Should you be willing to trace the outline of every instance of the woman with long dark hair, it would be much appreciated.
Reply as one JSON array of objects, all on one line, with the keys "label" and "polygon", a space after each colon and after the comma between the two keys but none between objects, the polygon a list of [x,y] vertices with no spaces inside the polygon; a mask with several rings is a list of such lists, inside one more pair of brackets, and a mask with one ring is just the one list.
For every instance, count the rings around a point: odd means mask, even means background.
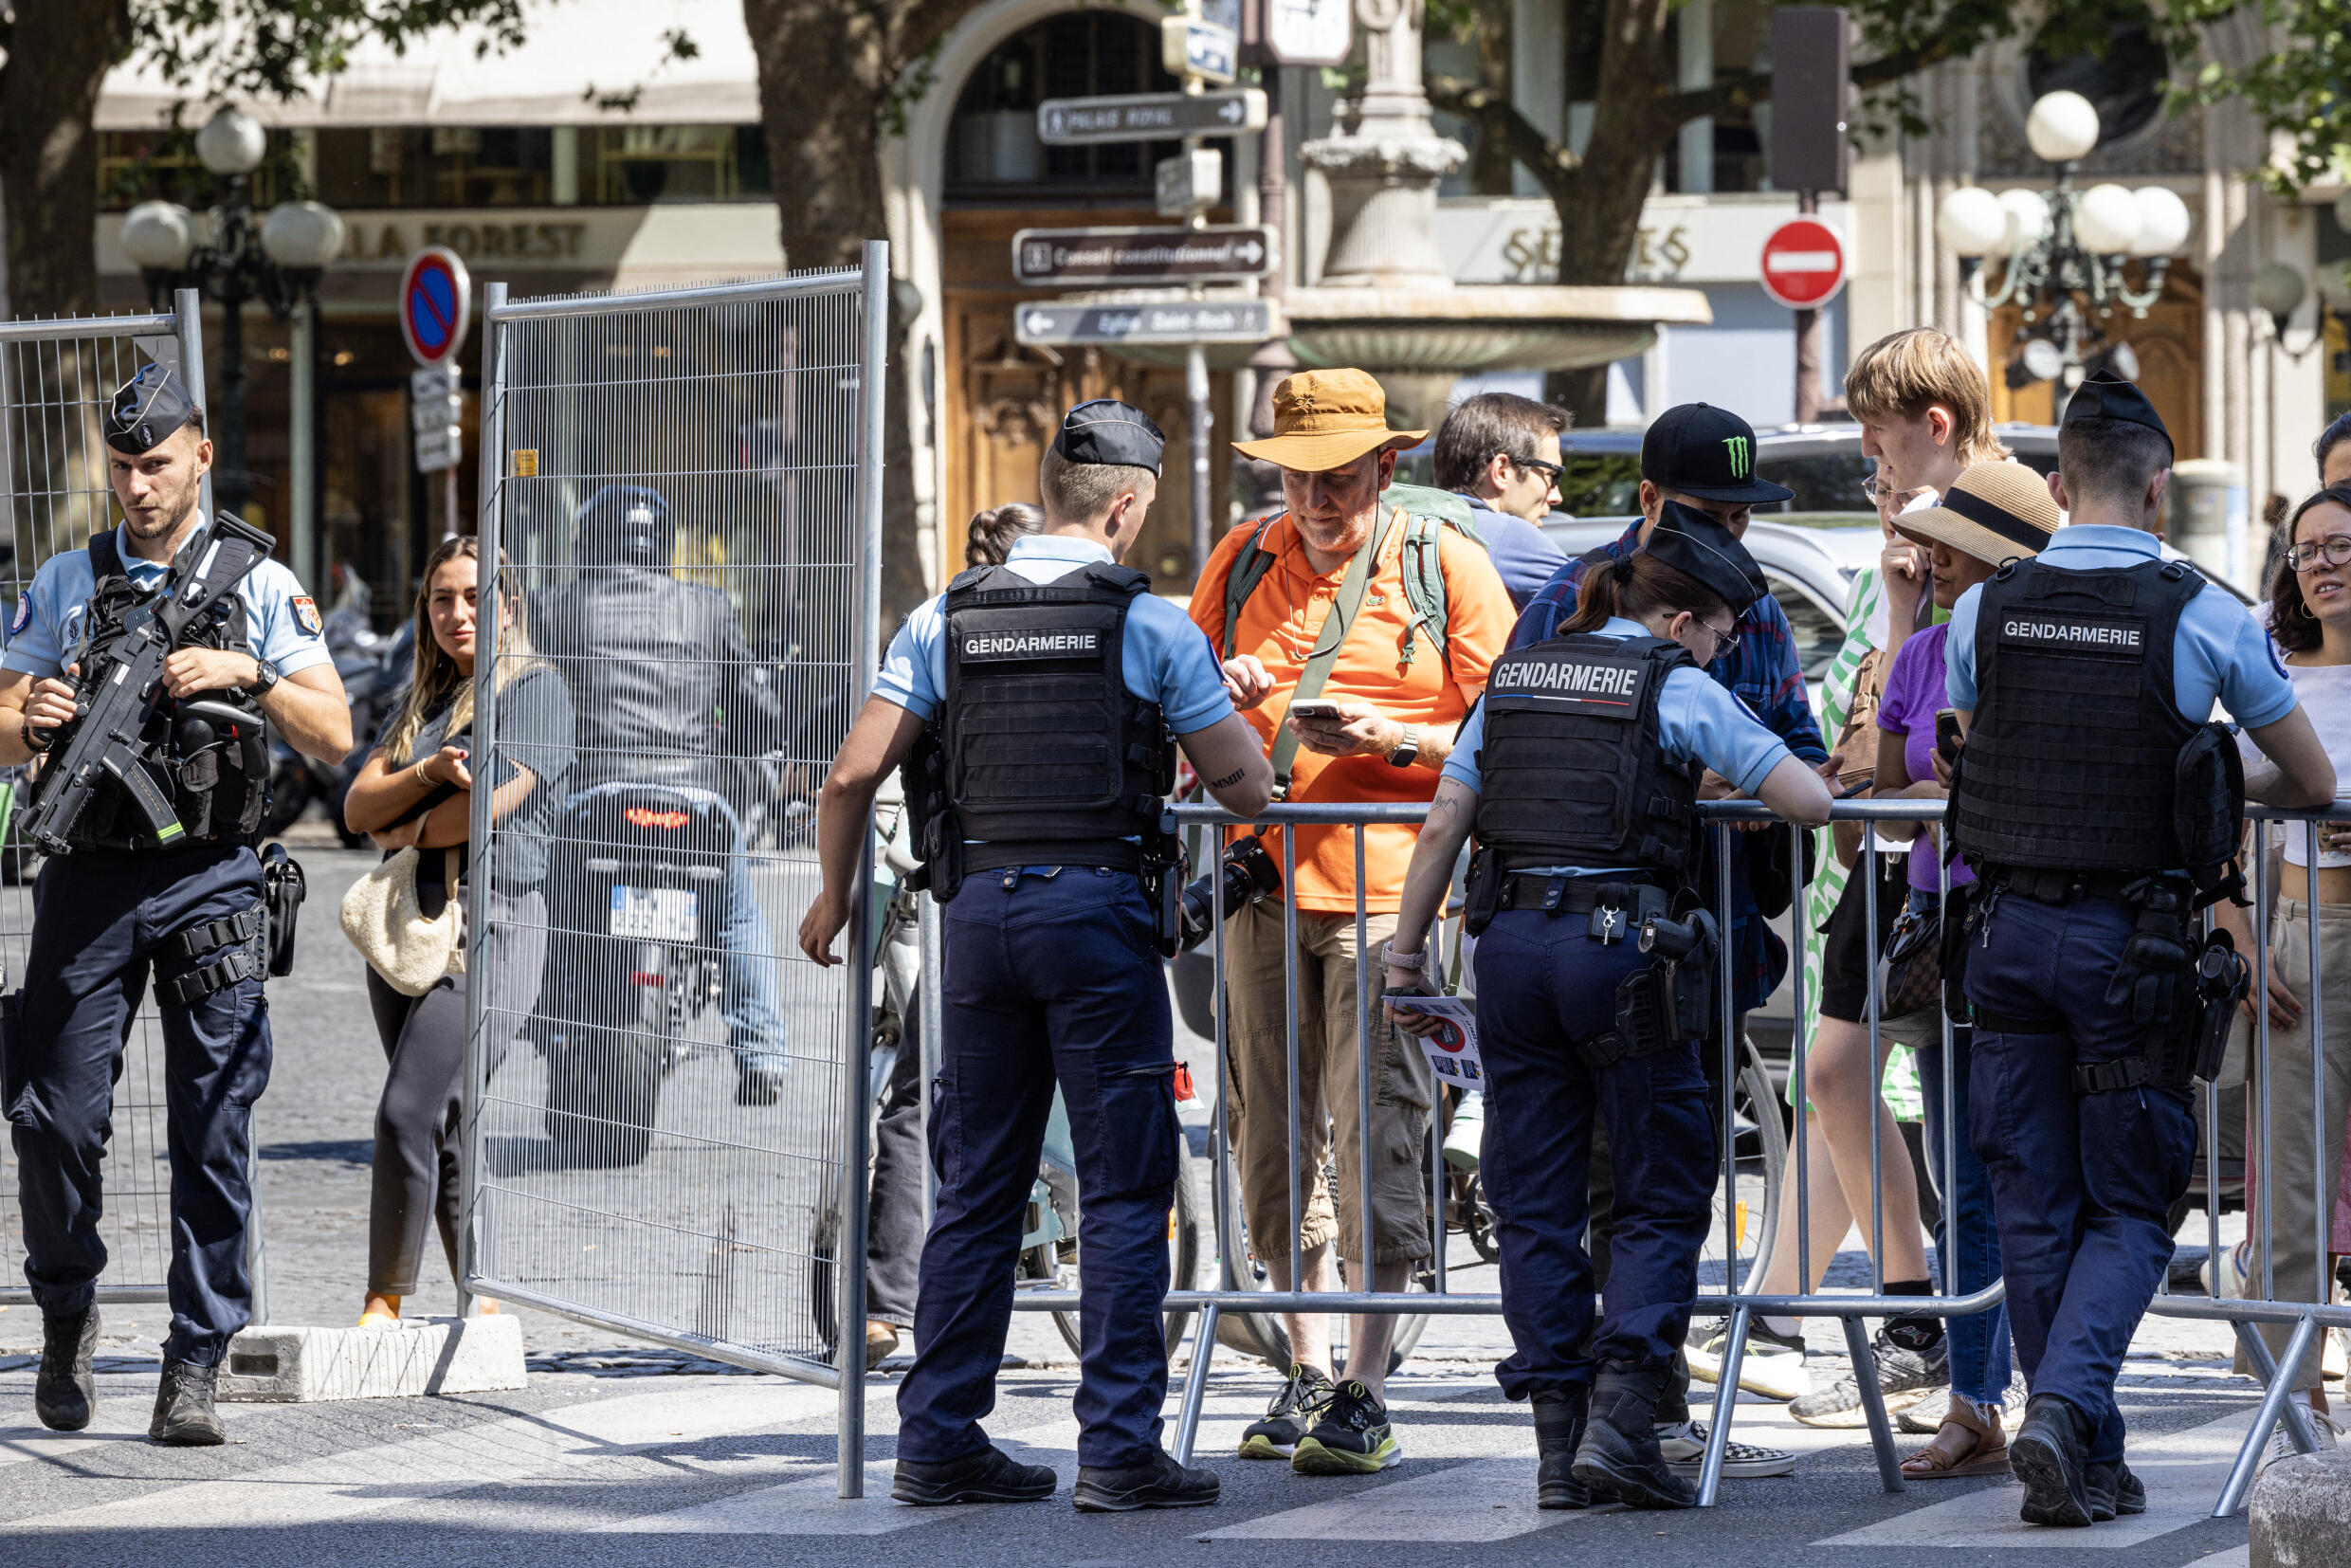
[{"label": "woman with long dark hair", "polygon": [[[419,901],[428,919],[457,898],[485,948],[501,949],[488,968],[510,980],[516,996],[535,995],[548,924],[539,887],[545,873],[543,843],[573,759],[574,718],[569,692],[556,668],[537,659],[514,602],[501,603],[498,637],[499,748],[507,769],[494,789],[493,818],[515,826],[485,868],[470,853],[473,774],[468,743],[474,710],[480,553],[473,538],[444,540],[427,560],[415,610],[414,659],[410,685],[346,797],[346,822],[388,851],[420,849]],[[420,996],[404,995],[370,966],[366,977],[371,1005],[390,1067],[375,1122],[368,1291],[360,1326],[397,1327],[403,1299],[417,1291],[427,1231],[437,1220],[453,1278],[461,1279],[461,1083],[466,1027],[467,976],[447,974]]]},{"label": "woman with long dark hair", "polygon": [[[1558,635],[1498,659],[1480,704],[1465,723],[1414,849],[1386,964],[1387,993],[1433,992],[1426,938],[1473,827],[1480,845],[1470,880],[1469,924],[1481,927],[1475,1019],[1489,1097],[1481,1169],[1496,1218],[1504,1317],[1516,1350],[1497,1370],[1505,1396],[1534,1404],[1540,1506],[1569,1509],[1616,1498],[1638,1507],[1688,1507],[1695,1494],[1660,1452],[1654,1412],[1686,1332],[1713,1184],[1712,1122],[1699,1050],[1712,1015],[1712,922],[1691,880],[1701,835],[1695,806],[1701,768],[1710,768],[1786,819],[1817,825],[1830,815],[1826,784],[1704,669],[1736,635],[1738,615],[1763,594],[1761,573],[1729,531],[1706,515],[1670,501],[1644,549],[1586,574],[1576,612]],[[1595,1325],[1587,1175],[1595,1117],[1606,1126],[1616,1202],[1605,1311]],[[1430,1035],[1438,1022],[1390,1001],[1398,1027]]]}]

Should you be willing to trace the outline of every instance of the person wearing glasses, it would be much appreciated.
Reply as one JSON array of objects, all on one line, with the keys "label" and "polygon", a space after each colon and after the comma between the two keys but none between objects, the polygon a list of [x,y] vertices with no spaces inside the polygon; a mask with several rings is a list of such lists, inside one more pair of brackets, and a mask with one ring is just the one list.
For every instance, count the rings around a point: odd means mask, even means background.
[{"label": "person wearing glasses", "polygon": [[[1828,786],[1737,699],[1703,673],[1737,636],[1738,613],[1763,596],[1763,574],[1727,528],[1699,511],[1668,501],[1646,547],[1588,574],[1576,611],[1556,635],[1500,659],[1449,761],[1409,868],[1395,935],[1384,952],[1386,994],[1434,992],[1427,939],[1462,844],[1476,831],[1467,923],[1481,933],[1476,1016],[1483,1063],[1492,1084],[1482,1169],[1496,1220],[1504,1311],[1515,1352],[1496,1369],[1505,1397],[1531,1401],[1537,1438],[1539,1506],[1574,1509],[1615,1500],[1639,1508],[1686,1508],[1696,1494],[1662,1447],[1656,1407],[1669,1394],[1697,1287],[1697,1257],[1710,1219],[1714,1137],[1699,1045],[1714,1013],[1713,929],[1700,871],[1699,778],[1708,771],[1793,822],[1827,821]],[[1584,1246],[1595,1127],[1606,1126],[1619,1231],[1595,1331],[1595,1271]],[[1431,1034],[1436,1021],[1390,1003],[1399,1027]]]},{"label": "person wearing glasses", "polygon": [[1573,416],[1564,409],[1504,392],[1469,397],[1450,410],[1433,439],[1433,474],[1437,486],[1459,494],[1469,502],[1479,536],[1518,611],[1567,563],[1565,553],[1543,534],[1540,525],[1560,506],[1561,438]]}]

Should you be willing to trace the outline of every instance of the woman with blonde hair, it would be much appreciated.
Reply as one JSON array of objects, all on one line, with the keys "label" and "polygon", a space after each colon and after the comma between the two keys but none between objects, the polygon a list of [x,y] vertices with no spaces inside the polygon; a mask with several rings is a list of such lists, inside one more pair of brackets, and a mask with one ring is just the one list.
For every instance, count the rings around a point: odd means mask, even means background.
[{"label": "woman with blonde hair", "polygon": [[[419,848],[418,901],[428,919],[457,898],[484,946],[499,948],[490,971],[515,978],[517,995],[534,995],[546,936],[544,843],[573,759],[574,716],[570,693],[555,667],[536,658],[514,600],[501,601],[498,636],[499,749],[504,767],[491,804],[493,819],[509,825],[486,868],[471,865],[472,777],[468,741],[474,716],[479,547],[471,537],[444,540],[426,562],[415,611],[415,650],[410,684],[346,796],[346,823],[388,851]],[[428,1227],[436,1217],[453,1278],[460,1278],[461,1083],[467,1013],[465,975],[447,975],[418,997],[402,994],[371,967],[366,976],[371,1005],[390,1067],[376,1119],[370,1232],[370,1280],[360,1326],[397,1327],[403,1299],[416,1291]]]}]

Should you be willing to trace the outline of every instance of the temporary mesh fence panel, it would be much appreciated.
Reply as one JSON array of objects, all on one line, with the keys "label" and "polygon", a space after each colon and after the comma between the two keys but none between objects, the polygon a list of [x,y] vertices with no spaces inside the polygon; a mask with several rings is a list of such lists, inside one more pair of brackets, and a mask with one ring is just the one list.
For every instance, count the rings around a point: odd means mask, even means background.
[{"label": "temporary mesh fence panel", "polygon": [[[9,551],[0,567],[9,614],[7,637],[20,630],[22,599],[41,565],[56,554],[85,548],[91,537],[118,521],[101,425],[115,390],[152,361],[179,370],[198,401],[204,393],[192,297],[174,314],[0,323],[0,483],[4,483]],[[112,1132],[101,1172],[104,1207],[100,1226],[109,1260],[100,1284],[102,1300],[161,1302],[172,1250],[162,1039],[150,1003],[134,1019],[114,1095]],[[22,985],[30,933],[32,882],[41,862],[9,827],[0,847],[0,985]],[[0,1304],[27,1302],[13,1140],[0,1139]],[[0,822],[11,822],[28,782],[27,769],[0,769]]]},{"label": "temporary mesh fence panel", "polygon": [[837,1345],[836,1252],[843,1220],[845,1018],[862,994],[856,963],[822,970],[799,955],[793,932],[819,886],[811,804],[861,694],[860,645],[868,636],[860,511],[872,472],[859,395],[869,375],[860,272],[844,271],[708,291],[493,302],[484,538],[501,543],[495,687],[475,734],[476,775],[560,781],[544,810],[519,810],[487,826],[488,862],[505,881],[475,903],[479,1175],[472,1211],[477,1287],[769,1369],[827,1378]]}]

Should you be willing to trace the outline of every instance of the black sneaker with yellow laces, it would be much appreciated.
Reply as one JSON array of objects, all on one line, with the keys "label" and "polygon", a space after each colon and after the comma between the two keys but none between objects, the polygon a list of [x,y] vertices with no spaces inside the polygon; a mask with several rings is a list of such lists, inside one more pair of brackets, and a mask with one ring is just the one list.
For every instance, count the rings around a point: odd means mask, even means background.
[{"label": "black sneaker with yellow laces", "polygon": [[1242,1459],[1287,1460],[1334,1397],[1335,1388],[1327,1375],[1308,1365],[1296,1364],[1269,1405],[1265,1417],[1245,1429],[1237,1452]]},{"label": "black sneaker with yellow laces", "polygon": [[1297,1444],[1291,1461],[1294,1471],[1306,1474],[1345,1475],[1374,1473],[1398,1464],[1402,1456],[1384,1408],[1361,1382],[1352,1380],[1339,1384],[1320,1421]]}]

